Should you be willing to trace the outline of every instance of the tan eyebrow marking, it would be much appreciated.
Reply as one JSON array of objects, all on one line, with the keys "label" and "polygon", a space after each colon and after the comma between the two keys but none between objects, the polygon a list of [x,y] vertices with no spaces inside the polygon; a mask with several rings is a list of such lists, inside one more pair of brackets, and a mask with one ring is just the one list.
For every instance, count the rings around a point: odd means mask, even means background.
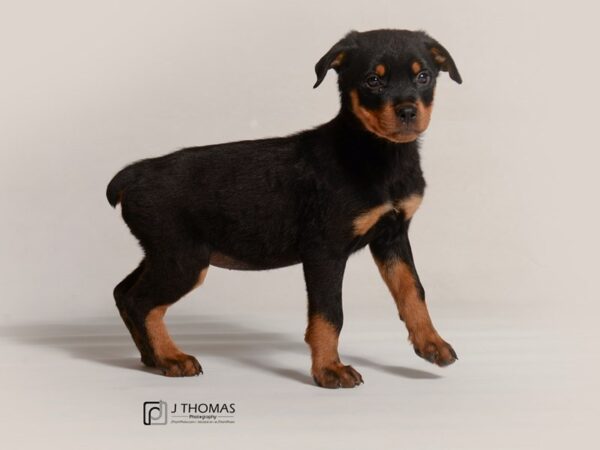
[{"label": "tan eyebrow marking", "polygon": [[386,69],[384,65],[382,64],[378,64],[375,68],[375,72],[379,77],[383,77],[385,75],[386,71]]},{"label": "tan eyebrow marking", "polygon": [[414,75],[417,75],[422,70],[422,66],[420,62],[418,61],[414,61],[411,66],[411,69]]}]

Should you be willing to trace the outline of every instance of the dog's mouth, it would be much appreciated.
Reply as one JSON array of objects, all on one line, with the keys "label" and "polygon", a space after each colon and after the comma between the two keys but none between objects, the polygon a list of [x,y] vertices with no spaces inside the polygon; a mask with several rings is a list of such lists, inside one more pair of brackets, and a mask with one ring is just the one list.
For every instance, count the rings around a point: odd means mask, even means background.
[{"label": "dog's mouth", "polygon": [[363,124],[367,130],[375,134],[380,137],[395,143],[407,143],[415,141],[426,130],[419,126],[418,118],[414,121],[416,122],[406,123],[394,116],[388,116],[381,114],[374,114],[375,121],[372,120],[366,123],[363,120]]},{"label": "dog's mouth", "polygon": [[405,128],[392,132],[383,137],[393,142],[400,143],[407,143],[415,141],[421,133],[420,131],[412,130],[411,127],[405,127]]},{"label": "dog's mouth", "polygon": [[418,115],[414,122],[408,123],[404,122],[401,120],[396,120],[396,126],[386,133],[385,137],[389,140],[400,143],[406,143],[414,141],[426,130],[420,126],[420,118]]},{"label": "dog's mouth", "polygon": [[395,106],[391,104],[386,104],[379,109],[373,110],[366,108],[360,104],[357,92],[351,92],[352,110],[355,115],[366,129],[372,133],[380,137],[395,143],[407,143],[415,141],[425,130],[429,123],[431,111],[431,106],[426,106],[419,102],[414,103],[407,107],[407,105]]}]

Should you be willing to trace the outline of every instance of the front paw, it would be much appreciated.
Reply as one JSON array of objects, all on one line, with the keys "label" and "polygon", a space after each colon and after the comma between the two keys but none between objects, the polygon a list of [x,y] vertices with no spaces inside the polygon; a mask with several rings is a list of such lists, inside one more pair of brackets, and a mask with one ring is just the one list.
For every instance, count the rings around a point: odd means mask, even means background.
[{"label": "front paw", "polygon": [[321,387],[333,389],[342,387],[343,388],[352,388],[363,383],[362,375],[349,365],[346,366],[340,363],[336,363],[331,365],[319,368],[313,368],[312,374],[317,385]]},{"label": "front paw", "polygon": [[183,377],[196,376],[203,372],[198,360],[193,356],[181,353],[168,358],[164,358],[160,360],[156,361],[156,367],[160,369],[163,374],[168,377]]},{"label": "front paw", "polygon": [[429,339],[425,339],[419,342],[414,342],[414,349],[416,354],[426,360],[441,367],[447,366],[455,362],[458,358],[456,353],[450,344],[446,343],[440,336],[436,336]]}]

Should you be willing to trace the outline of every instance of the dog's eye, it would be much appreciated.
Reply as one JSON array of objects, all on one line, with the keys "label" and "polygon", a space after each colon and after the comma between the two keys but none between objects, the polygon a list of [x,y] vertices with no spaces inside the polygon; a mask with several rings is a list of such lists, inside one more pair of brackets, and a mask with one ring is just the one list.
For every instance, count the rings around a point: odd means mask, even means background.
[{"label": "dog's eye", "polygon": [[417,83],[421,85],[426,85],[430,82],[431,78],[430,72],[426,71],[422,71],[417,74],[416,79]]},{"label": "dog's eye", "polygon": [[376,75],[372,74],[367,77],[365,81],[366,85],[372,88],[381,87],[382,83],[381,79]]}]

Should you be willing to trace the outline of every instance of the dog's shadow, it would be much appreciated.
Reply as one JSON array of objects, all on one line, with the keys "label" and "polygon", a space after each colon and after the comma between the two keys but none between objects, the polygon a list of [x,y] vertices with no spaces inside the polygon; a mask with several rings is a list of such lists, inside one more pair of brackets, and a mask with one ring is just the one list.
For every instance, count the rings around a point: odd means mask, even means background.
[{"label": "dog's shadow", "polygon": [[[310,358],[309,350],[301,338],[293,339],[288,334],[256,330],[220,317],[201,316],[190,319],[174,317],[168,321],[173,338],[186,352],[198,356],[209,355],[230,360],[237,364],[273,374],[305,384],[314,384],[307,367],[305,371],[273,364],[269,357],[273,354],[284,352],[302,353],[306,355],[308,367]],[[64,351],[72,357],[119,368],[156,373],[155,369],[146,368],[140,361],[137,351],[126,329],[118,318],[110,319],[106,318],[82,321],[76,323],[40,323],[8,326],[0,328],[0,335],[28,345],[52,348]],[[346,355],[344,359],[349,363],[369,367],[406,378],[415,379],[435,379],[441,377],[433,373],[406,367],[382,365],[363,357],[355,357]]]}]

